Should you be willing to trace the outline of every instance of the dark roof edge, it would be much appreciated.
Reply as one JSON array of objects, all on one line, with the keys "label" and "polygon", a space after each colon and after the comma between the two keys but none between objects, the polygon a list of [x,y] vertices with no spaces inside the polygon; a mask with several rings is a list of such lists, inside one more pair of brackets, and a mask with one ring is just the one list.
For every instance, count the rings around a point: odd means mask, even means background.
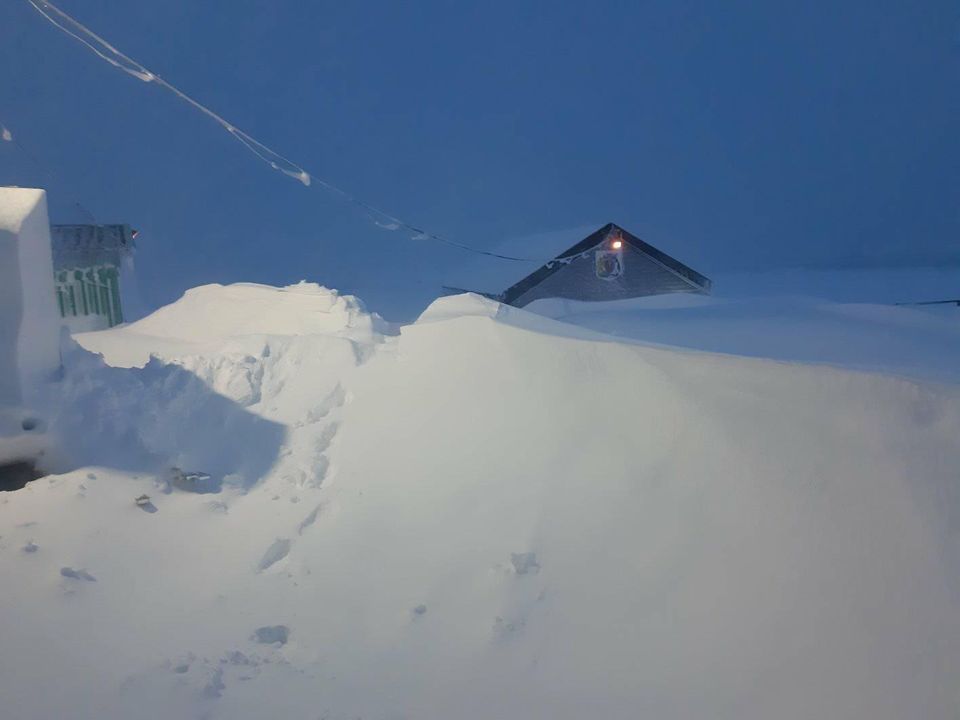
[{"label": "dark roof edge", "polygon": [[[501,293],[501,302],[510,304],[528,290],[541,282],[564,266],[563,263],[548,262]],[[556,259],[561,259],[577,255],[600,243],[609,231],[614,227],[613,223],[608,223],[573,246],[559,255]]]},{"label": "dark roof edge", "polygon": [[[581,254],[603,241],[609,232],[615,229],[620,231],[622,237],[632,246],[690,285],[694,289],[708,294],[713,284],[708,278],[638,238],[614,223],[608,223],[556,257],[560,260]],[[564,263],[548,262],[501,293],[499,300],[507,304],[511,304],[526,292],[562,268]]]},{"label": "dark roof edge", "polygon": [[707,292],[711,289],[712,283],[710,279],[628,232],[622,228],[611,223],[612,227],[618,228],[625,239],[633,246],[647,255],[668,270],[685,280],[696,289]]}]

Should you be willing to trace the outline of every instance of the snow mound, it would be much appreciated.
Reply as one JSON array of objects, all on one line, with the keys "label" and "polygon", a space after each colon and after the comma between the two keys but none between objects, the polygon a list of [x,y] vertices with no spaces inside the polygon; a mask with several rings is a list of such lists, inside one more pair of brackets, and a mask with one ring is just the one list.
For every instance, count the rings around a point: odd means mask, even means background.
[{"label": "snow mound", "polygon": [[369,313],[359,299],[312,283],[302,282],[282,288],[246,283],[226,285],[212,284],[190,289],[177,301],[136,322],[116,330],[79,334],[77,339],[83,347],[102,354],[114,365],[143,365],[151,353],[169,357],[190,354],[209,354],[219,352],[225,344],[250,336],[296,337],[305,336],[339,337],[370,344],[380,336],[391,332],[390,326],[374,313]]},{"label": "snow mound", "polygon": [[198,342],[207,342],[212,339],[257,334],[282,335],[304,335],[315,334],[368,337],[378,329],[378,317],[367,312],[360,300],[352,296],[345,296],[314,283],[301,282],[284,288],[276,288],[259,284],[239,283],[226,286],[213,284],[188,290],[180,300],[131,325],[129,329],[142,334]]},{"label": "snow mound", "polygon": [[437,299],[426,308],[417,319],[416,324],[446,321],[462,317],[473,316],[495,318],[507,311],[509,307],[495,301],[474,293],[466,293]]}]

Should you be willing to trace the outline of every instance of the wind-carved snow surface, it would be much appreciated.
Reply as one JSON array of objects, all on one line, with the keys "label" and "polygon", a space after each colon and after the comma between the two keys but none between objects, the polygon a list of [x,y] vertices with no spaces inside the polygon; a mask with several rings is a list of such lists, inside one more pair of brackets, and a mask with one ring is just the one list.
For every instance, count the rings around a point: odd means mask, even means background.
[{"label": "wind-carved snow surface", "polygon": [[[960,383],[960,309],[955,305],[897,306],[892,303],[834,302],[811,297],[721,298],[692,295],[667,295],[621,301],[595,303],[553,299],[535,301],[525,308],[530,312],[617,337],[697,349],[784,360],[822,363],[858,369],[880,371],[928,380]],[[953,297],[945,287],[939,297]]]},{"label": "wind-carved snow surface", "polygon": [[[75,348],[68,357],[61,411],[54,424],[69,470],[0,497],[0,614],[0,697],[10,718],[545,718],[955,718],[960,697],[960,494],[960,388],[839,369],[650,347],[469,296],[442,299],[397,335],[354,300],[318,287],[207,286],[134,325],[77,338],[106,362]],[[197,494],[170,485],[169,467],[221,479],[219,494]],[[157,512],[144,513],[134,500],[148,493]]]}]

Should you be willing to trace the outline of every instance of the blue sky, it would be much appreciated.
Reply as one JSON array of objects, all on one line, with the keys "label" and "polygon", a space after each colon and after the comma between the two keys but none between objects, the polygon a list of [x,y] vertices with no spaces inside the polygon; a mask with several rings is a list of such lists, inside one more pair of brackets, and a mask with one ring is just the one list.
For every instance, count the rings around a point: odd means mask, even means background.
[{"label": "blue sky", "polygon": [[[960,8],[955,1],[752,2],[370,2],[62,0],[57,4],[119,47],[264,142],[360,197],[435,232],[484,248],[543,231],[615,221],[707,274],[732,268],[855,264],[960,263]],[[378,229],[336,199],[271,172],[218,127],[163,91],[114,70],[47,23],[24,0],[0,4],[0,119],[38,162],[10,143],[0,143],[0,183],[49,187],[54,222],[84,221],[77,199],[101,222],[127,222],[142,230],[138,267],[147,304],[163,304],[194,284],[243,280],[282,284],[305,278],[357,293],[384,312],[402,294],[431,294],[449,269],[472,259],[454,250]]]}]

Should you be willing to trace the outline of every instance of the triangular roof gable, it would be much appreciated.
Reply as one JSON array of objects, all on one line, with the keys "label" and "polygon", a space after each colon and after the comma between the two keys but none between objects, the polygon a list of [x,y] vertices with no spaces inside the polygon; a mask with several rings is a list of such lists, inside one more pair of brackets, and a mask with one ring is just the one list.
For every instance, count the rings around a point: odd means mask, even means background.
[{"label": "triangular roof gable", "polygon": [[[614,223],[608,223],[556,257],[555,261],[562,261],[583,254],[603,242],[613,230],[617,230],[623,240],[658,264],[690,285],[691,289],[701,292],[709,292],[712,283],[709,279],[635,236]],[[564,267],[567,263],[550,261],[510,287],[501,294],[501,301],[510,304],[533,287]]]}]

